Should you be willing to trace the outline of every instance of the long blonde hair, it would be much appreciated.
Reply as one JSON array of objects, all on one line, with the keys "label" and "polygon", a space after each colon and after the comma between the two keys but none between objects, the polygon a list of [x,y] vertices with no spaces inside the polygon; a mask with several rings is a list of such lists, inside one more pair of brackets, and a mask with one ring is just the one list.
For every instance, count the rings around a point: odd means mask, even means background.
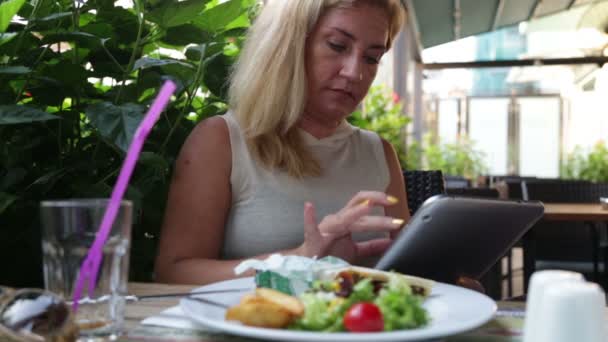
[{"label": "long blonde hair", "polygon": [[404,9],[398,0],[273,0],[268,2],[248,32],[244,46],[231,76],[229,91],[229,104],[243,132],[250,152],[264,167],[271,170],[278,169],[285,171],[291,176],[297,178],[321,175],[321,170],[319,164],[306,147],[301,144],[296,125],[305,107],[307,86],[305,64],[305,55],[306,37],[314,28],[319,18],[326,10],[336,7],[352,7],[361,2],[385,9],[389,17],[389,35],[386,47],[391,46],[393,40],[401,28],[405,17]]}]

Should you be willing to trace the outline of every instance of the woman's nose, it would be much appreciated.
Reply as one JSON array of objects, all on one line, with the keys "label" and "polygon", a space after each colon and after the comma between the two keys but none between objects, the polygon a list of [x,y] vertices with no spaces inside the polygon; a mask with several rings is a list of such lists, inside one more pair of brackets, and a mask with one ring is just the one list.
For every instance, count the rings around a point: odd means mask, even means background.
[{"label": "woman's nose", "polygon": [[354,56],[349,56],[343,60],[343,62],[341,70],[340,75],[346,78],[350,81],[361,81],[363,76],[362,71],[363,71],[362,64],[358,58]]}]

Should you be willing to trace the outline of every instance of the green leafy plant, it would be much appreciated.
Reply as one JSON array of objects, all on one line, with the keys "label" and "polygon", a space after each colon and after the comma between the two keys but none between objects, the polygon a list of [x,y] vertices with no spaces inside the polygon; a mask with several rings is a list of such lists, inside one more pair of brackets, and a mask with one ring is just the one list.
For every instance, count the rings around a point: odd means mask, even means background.
[{"label": "green leafy plant", "polygon": [[562,164],[561,171],[561,177],[569,179],[576,179],[587,180],[595,182],[608,182],[608,148],[605,142],[599,140],[588,153],[578,145],[573,152],[569,154]]},{"label": "green leafy plant", "polygon": [[122,8],[113,0],[8,0],[0,4],[0,182],[0,258],[5,261],[0,277],[0,283],[18,286],[41,286],[40,227],[38,213],[39,201],[47,199],[89,197],[109,197],[127,148],[139,123],[164,79],[172,79],[179,85],[175,97],[149,136],[127,192],[127,198],[134,200],[136,212],[132,237],[131,280],[147,280],[151,278],[159,228],[162,220],[172,166],[183,141],[199,120],[226,111],[226,81],[229,70],[238,52],[246,29],[259,7],[258,0],[183,0],[135,0],[132,7]]},{"label": "green leafy plant", "polygon": [[475,148],[474,142],[462,135],[456,143],[435,143],[432,135],[429,134],[424,137],[424,146],[420,152],[423,156],[423,164],[426,169],[435,170],[442,170],[443,174],[448,175],[462,176],[468,179],[474,180],[480,175],[487,172],[487,167],[485,161],[485,155],[480,151]]},{"label": "green leafy plant", "polygon": [[349,118],[350,123],[361,128],[375,132],[392,144],[395,149],[401,165],[405,168],[408,163],[408,157],[405,146],[405,128],[412,120],[403,114],[403,107],[396,95],[391,93],[385,85],[377,85],[371,87],[363,102],[362,110],[355,111]]}]

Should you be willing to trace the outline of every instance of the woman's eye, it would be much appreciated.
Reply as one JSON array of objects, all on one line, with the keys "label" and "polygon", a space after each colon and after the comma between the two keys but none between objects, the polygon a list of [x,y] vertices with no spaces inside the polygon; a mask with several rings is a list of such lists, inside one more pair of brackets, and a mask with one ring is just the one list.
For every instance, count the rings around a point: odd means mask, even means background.
[{"label": "woman's eye", "polygon": [[328,46],[333,50],[337,52],[341,52],[345,50],[346,48],[344,45],[336,43],[331,42],[327,42]]},{"label": "woman's eye", "polygon": [[380,60],[380,58],[373,57],[367,56],[365,59],[366,63],[371,64],[379,64]]}]

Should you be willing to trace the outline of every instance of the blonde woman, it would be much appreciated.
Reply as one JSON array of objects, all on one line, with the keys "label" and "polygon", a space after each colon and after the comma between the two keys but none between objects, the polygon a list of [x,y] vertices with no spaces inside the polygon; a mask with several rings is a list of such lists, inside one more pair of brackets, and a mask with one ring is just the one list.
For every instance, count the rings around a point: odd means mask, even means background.
[{"label": "blonde woman", "polygon": [[387,249],[393,236],[409,218],[402,172],[393,148],[375,134],[349,125],[345,120],[363,99],[375,77],[380,59],[390,47],[404,20],[404,10],[398,0],[273,0],[268,2],[251,28],[241,55],[233,73],[230,86],[230,111],[225,115],[206,119],[195,128],[185,143],[179,156],[169,195],[156,265],[157,282],[202,284],[234,278],[233,268],[245,258],[262,258],[274,252],[312,257],[337,256],[355,264],[367,257],[378,256]]}]

